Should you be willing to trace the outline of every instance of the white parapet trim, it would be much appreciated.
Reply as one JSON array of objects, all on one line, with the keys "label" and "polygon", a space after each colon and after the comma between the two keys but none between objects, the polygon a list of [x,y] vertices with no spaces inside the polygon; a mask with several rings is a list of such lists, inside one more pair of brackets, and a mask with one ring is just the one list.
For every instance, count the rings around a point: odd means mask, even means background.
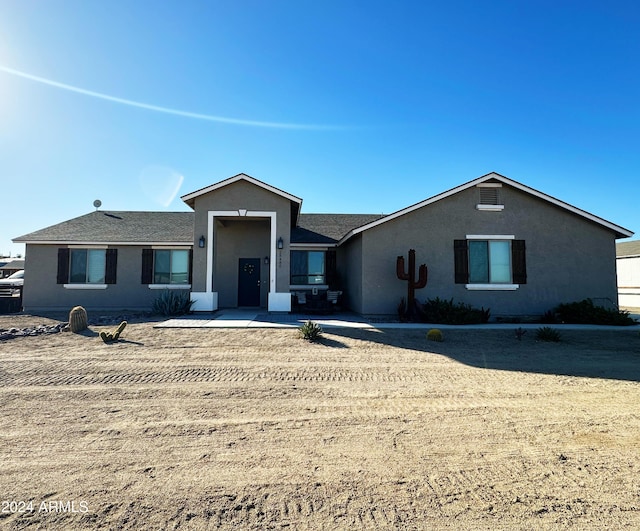
[{"label": "white parapet trim", "polygon": [[218,309],[218,292],[191,292],[191,300],[195,301],[191,309],[194,311],[200,311],[207,312],[214,311]]},{"label": "white parapet trim", "polygon": [[290,292],[281,293],[275,292],[270,292],[268,295],[268,311],[273,312],[290,312],[292,307],[292,298]]}]

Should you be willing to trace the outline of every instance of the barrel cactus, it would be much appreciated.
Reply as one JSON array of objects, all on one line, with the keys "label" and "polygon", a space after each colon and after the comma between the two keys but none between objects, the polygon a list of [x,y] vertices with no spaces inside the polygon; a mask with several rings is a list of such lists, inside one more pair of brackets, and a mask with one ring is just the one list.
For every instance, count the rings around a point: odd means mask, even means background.
[{"label": "barrel cactus", "polygon": [[77,333],[86,330],[88,326],[87,313],[85,309],[81,306],[76,306],[70,311],[69,318],[69,327],[72,332]]},{"label": "barrel cactus", "polygon": [[427,339],[431,341],[441,342],[444,340],[443,333],[438,329],[432,329],[428,331],[427,335]]}]

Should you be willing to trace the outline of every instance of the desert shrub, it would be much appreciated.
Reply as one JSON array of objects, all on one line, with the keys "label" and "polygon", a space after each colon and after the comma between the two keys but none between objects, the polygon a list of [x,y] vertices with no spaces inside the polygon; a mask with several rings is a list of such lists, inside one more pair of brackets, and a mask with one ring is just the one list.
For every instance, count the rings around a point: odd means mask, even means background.
[{"label": "desert shrub", "polygon": [[152,313],[167,316],[174,316],[183,315],[190,312],[194,302],[190,298],[190,293],[185,290],[174,290],[166,289],[152,302]]},{"label": "desert shrub", "polygon": [[557,320],[556,315],[554,310],[548,310],[543,313],[543,314],[540,319],[540,322],[546,324],[556,324]]},{"label": "desert shrub", "polygon": [[303,324],[299,327],[299,333],[300,337],[308,341],[312,342],[317,341],[320,337],[322,333],[322,327],[318,324],[312,321],[308,320]]},{"label": "desert shrub", "polygon": [[424,322],[442,324],[472,324],[487,323],[490,317],[490,309],[478,309],[462,302],[454,303],[452,299],[447,300],[436,297],[435,299],[429,299],[423,304],[421,317]]},{"label": "desert shrub", "polygon": [[591,299],[585,299],[578,302],[560,304],[552,311],[558,321],[565,323],[627,326],[637,324],[635,320],[630,316],[629,312],[615,309],[608,309],[601,306],[596,306]]},{"label": "desert shrub", "polygon": [[551,342],[561,342],[561,334],[557,330],[550,327],[542,327],[537,329],[536,334],[536,340],[540,341]]},{"label": "desert shrub", "polygon": [[432,329],[427,332],[427,340],[432,341],[438,342],[442,342],[444,340],[443,333],[438,329]]}]

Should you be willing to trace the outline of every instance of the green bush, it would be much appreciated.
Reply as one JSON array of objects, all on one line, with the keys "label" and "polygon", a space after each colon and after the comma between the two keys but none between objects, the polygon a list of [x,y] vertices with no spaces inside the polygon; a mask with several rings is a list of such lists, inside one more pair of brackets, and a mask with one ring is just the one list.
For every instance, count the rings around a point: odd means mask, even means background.
[{"label": "green bush", "polygon": [[299,335],[304,339],[311,342],[317,341],[322,333],[322,327],[318,324],[314,322],[309,320],[299,327]]},{"label": "green bush", "polygon": [[432,329],[428,331],[427,336],[426,336],[429,341],[441,342],[444,340],[443,333],[438,329]]},{"label": "green bush", "polygon": [[555,316],[557,321],[564,323],[626,326],[638,323],[630,316],[629,312],[613,309],[608,309],[601,306],[596,306],[590,298],[577,302],[560,304],[552,311]]},{"label": "green bush", "polygon": [[537,329],[536,334],[536,340],[540,341],[551,342],[561,342],[561,334],[557,330],[550,327],[542,327]]},{"label": "green bush", "polygon": [[190,300],[190,293],[185,290],[173,290],[167,289],[162,292],[160,296],[155,299],[152,304],[152,313],[167,316],[174,316],[183,315],[190,312],[191,308],[195,301]]},{"label": "green bush", "polygon": [[490,317],[490,309],[478,309],[462,302],[454,303],[453,299],[447,300],[436,297],[435,299],[429,299],[422,305],[422,320],[427,323],[446,324],[474,324],[487,323]]}]

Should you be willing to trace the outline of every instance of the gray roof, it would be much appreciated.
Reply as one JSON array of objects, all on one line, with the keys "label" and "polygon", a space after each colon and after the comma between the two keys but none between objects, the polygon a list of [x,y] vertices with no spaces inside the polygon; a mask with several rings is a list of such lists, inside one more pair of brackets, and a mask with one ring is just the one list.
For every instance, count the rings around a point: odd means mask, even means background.
[{"label": "gray roof", "polygon": [[640,256],[640,240],[631,241],[616,243],[616,257],[623,257]]},{"label": "gray roof", "polygon": [[194,212],[186,212],[101,211],[97,211],[15,238],[13,242],[38,243],[74,243],[193,243]]},{"label": "gray roof", "polygon": [[25,263],[24,259],[10,259],[12,260],[8,262],[0,267],[0,270],[17,270],[24,269],[24,265]]},{"label": "gray roof", "polygon": [[357,228],[382,218],[385,215],[379,214],[299,214],[298,226],[291,230],[291,243],[300,243],[335,244],[350,231]]},{"label": "gray roof", "polygon": [[[193,243],[194,212],[96,211],[13,239],[14,242],[35,243],[105,243],[157,243]],[[291,239],[292,243],[304,243],[335,244],[351,230],[381,218],[381,214],[300,214],[298,226],[292,229]]]}]

